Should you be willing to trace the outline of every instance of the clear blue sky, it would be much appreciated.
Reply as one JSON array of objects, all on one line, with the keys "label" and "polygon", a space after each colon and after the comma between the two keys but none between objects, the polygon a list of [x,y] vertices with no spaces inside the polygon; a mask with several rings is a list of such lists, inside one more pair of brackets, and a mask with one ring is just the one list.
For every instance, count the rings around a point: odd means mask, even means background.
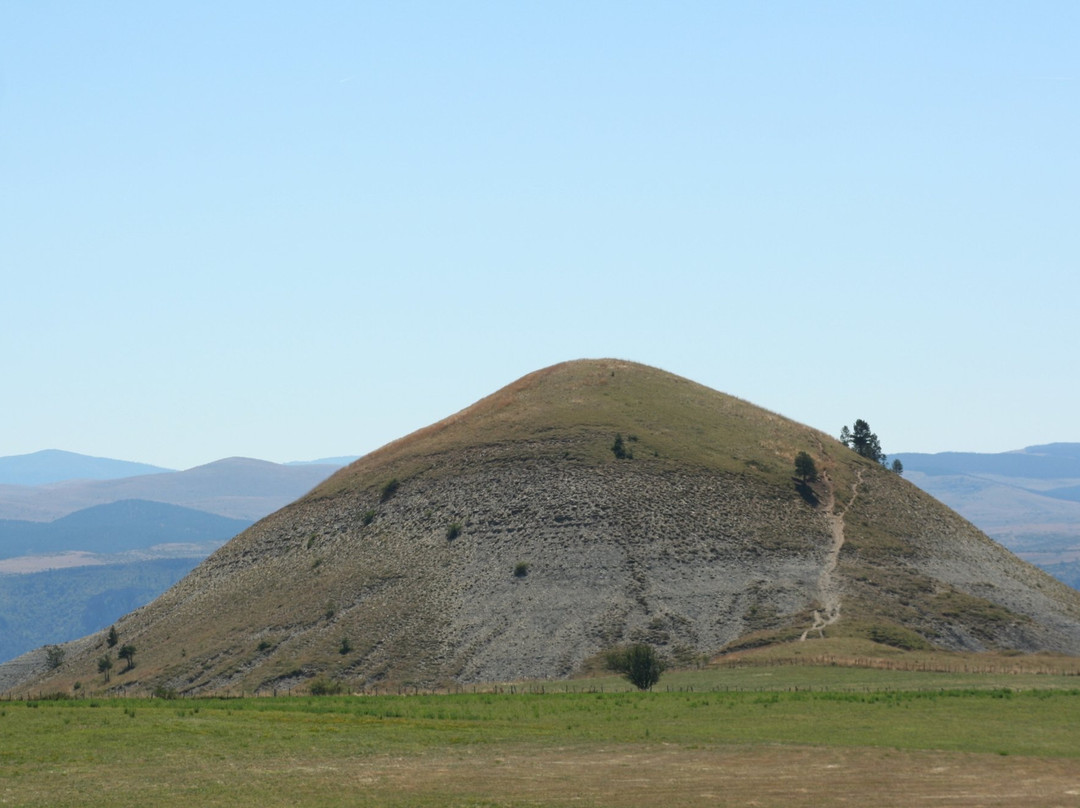
[{"label": "clear blue sky", "polygon": [[1080,325],[1080,4],[1035,2],[673,2],[35,2],[0,5],[0,246],[3,370],[1,456],[54,448],[184,468],[235,454],[282,461],[365,452],[454,412],[532,370],[572,358],[614,356],[656,365],[834,434],[858,417],[868,420],[886,451],[1001,451],[1049,441],[1080,441]]}]

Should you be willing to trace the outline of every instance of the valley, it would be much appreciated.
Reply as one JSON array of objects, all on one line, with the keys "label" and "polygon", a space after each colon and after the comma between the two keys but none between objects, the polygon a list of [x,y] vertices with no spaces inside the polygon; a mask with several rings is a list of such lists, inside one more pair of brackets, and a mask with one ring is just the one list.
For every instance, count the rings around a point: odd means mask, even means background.
[{"label": "valley", "polygon": [[[598,678],[461,689],[439,694],[210,699],[86,700],[0,702],[0,724],[6,737],[1,798],[23,806],[94,806],[105,794],[113,805],[352,806],[636,806],[663,803],[691,806],[744,805],[805,807],[863,802],[869,793],[880,806],[1066,806],[1080,803],[1080,768],[1077,757],[1080,716],[1075,660],[1069,674],[909,672],[795,662],[765,665],[748,663],[668,674],[652,693],[628,692],[622,680]],[[818,648],[829,655],[870,652],[824,641]],[[941,660],[958,667],[979,664],[970,654]]]}]

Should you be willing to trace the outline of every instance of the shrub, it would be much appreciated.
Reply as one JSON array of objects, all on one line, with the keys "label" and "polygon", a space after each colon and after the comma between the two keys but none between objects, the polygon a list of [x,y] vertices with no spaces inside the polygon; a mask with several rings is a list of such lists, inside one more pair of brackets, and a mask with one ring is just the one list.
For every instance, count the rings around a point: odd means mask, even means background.
[{"label": "shrub", "polygon": [[658,681],[666,665],[660,656],[652,646],[644,643],[639,643],[625,647],[613,649],[606,654],[607,666],[613,671],[621,674],[637,688],[643,690],[651,689]]},{"label": "shrub", "polygon": [[928,650],[933,646],[922,636],[911,630],[900,626],[880,625],[873,625],[868,632],[868,637],[874,642],[905,650]]},{"label": "shrub", "polygon": [[370,525],[374,519],[376,515],[376,511],[373,509],[367,509],[362,513],[361,517],[361,521],[364,526]]},{"label": "shrub", "polygon": [[348,637],[343,637],[340,644],[339,649],[339,654],[344,655],[350,653],[353,649],[350,641]]},{"label": "shrub", "polygon": [[174,700],[180,697],[175,689],[160,685],[154,688],[153,697],[168,700]]},{"label": "shrub", "polygon": [[382,487],[380,495],[380,501],[385,502],[392,498],[398,490],[400,486],[400,481],[396,478],[392,478]]},{"label": "shrub", "polygon": [[451,541],[459,537],[462,532],[462,525],[457,522],[453,522],[448,527],[446,533],[446,538]]},{"label": "shrub", "polygon": [[63,663],[65,656],[65,652],[63,648],[55,645],[46,646],[46,661],[49,669],[56,669]]},{"label": "shrub", "polygon": [[309,686],[309,691],[311,695],[316,696],[337,695],[343,693],[344,687],[340,681],[320,677],[313,680]]},{"label": "shrub", "polygon": [[616,435],[614,442],[611,449],[616,459],[633,459],[633,455],[631,451],[627,449],[621,433]]},{"label": "shrub", "polygon": [[518,562],[514,568],[513,575],[518,578],[522,578],[528,575],[529,567],[528,562]]}]

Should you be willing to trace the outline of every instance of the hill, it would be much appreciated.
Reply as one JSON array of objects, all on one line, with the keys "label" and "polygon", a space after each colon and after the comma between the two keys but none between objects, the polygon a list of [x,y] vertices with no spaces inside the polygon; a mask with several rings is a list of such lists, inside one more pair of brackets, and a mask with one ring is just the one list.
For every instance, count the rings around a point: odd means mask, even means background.
[{"label": "hill", "polygon": [[203,543],[216,540],[224,541],[251,525],[251,520],[234,519],[165,503],[136,500],[123,500],[81,510],[48,523],[13,520],[0,520],[0,558],[74,551],[97,553],[116,553],[166,543]]},{"label": "hill", "polygon": [[[109,480],[73,480],[34,486],[0,485],[0,560],[0,601],[16,604],[15,593],[37,591],[34,604],[10,605],[0,615],[6,622],[0,645],[0,660],[33,647],[71,640],[87,622],[77,618],[86,613],[106,624],[159,595],[222,543],[255,521],[305,493],[338,467],[327,463],[294,467],[234,457],[182,472],[163,472]],[[112,461],[98,470],[129,471],[139,465]],[[71,455],[63,452],[38,455]]]},{"label": "hill", "polygon": [[338,466],[331,464],[286,465],[246,458],[228,458],[183,471],[152,474],[105,480],[75,480],[31,487],[0,485],[0,518],[35,521],[50,521],[89,507],[124,500],[146,500],[181,506],[227,517],[254,521],[296,499],[330,475]]},{"label": "hill", "polygon": [[1024,559],[1037,564],[1073,586],[1080,586],[1080,443],[1056,443],[996,454],[961,453],[921,454],[899,454],[907,478],[960,513]]},{"label": "hill", "polygon": [[[379,683],[435,684],[569,676],[611,645],[641,640],[655,644],[677,662],[753,645],[847,635],[903,647],[1080,652],[1080,594],[1012,555],[922,490],[815,430],[661,370],[615,360],[569,362],[532,373],[457,414],[367,455],[232,540],[161,597],[117,622],[122,641],[138,648],[138,667],[113,676],[110,687],[128,692],[167,687],[183,692],[272,691],[325,675],[358,686]],[[74,644],[64,665],[29,684],[36,689],[70,686],[77,680],[103,686],[95,662],[107,649],[99,635]],[[793,479],[794,457],[802,450],[812,455],[821,476],[809,486]]]},{"label": "hill", "polygon": [[145,604],[174,584],[200,562],[197,556],[118,561],[24,574],[0,574],[0,660],[8,660],[41,646],[43,635],[48,644],[63,643],[106,628],[119,617]]},{"label": "hill", "polygon": [[0,457],[0,484],[33,486],[78,479],[111,479],[167,472],[171,470],[147,464],[89,456],[58,450],[44,450],[29,454]]}]

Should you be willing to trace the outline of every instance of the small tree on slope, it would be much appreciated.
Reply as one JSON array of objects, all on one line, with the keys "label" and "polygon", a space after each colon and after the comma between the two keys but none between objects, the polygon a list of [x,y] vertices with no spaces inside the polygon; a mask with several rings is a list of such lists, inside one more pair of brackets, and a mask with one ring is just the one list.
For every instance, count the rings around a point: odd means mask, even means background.
[{"label": "small tree on slope", "polygon": [[857,419],[852,430],[845,425],[842,429],[840,439],[843,444],[852,449],[861,456],[879,463],[884,464],[887,456],[882,452],[878,436],[871,431],[867,422],[861,419]]},{"label": "small tree on slope", "polygon": [[804,451],[800,451],[796,456],[794,462],[796,475],[805,483],[813,481],[817,479],[817,474],[816,465],[812,457]]}]

